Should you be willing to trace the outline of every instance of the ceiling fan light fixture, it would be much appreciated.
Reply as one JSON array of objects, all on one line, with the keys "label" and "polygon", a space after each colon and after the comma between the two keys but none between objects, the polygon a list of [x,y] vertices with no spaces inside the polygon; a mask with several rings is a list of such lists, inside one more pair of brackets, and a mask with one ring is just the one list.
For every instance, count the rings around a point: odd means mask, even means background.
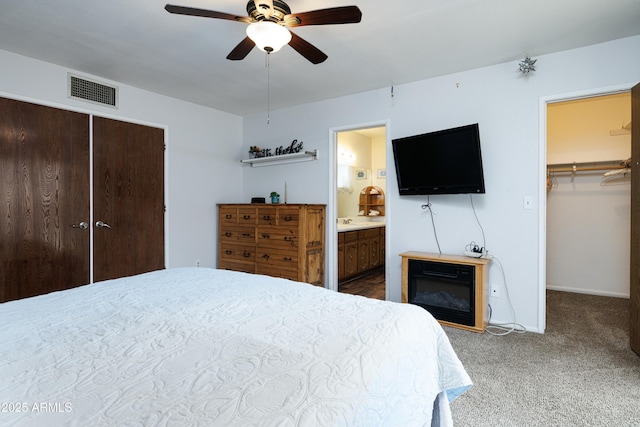
[{"label": "ceiling fan light fixture", "polygon": [[289,43],[292,37],[291,33],[283,26],[271,21],[259,21],[249,25],[246,30],[247,36],[254,42],[257,47],[267,53],[276,52],[280,50],[282,46]]}]

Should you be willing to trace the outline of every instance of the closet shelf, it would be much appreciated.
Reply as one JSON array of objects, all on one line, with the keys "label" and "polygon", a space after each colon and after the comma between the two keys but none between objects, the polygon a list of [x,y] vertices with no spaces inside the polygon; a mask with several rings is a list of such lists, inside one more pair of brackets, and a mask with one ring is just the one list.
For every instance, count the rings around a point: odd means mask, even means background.
[{"label": "closet shelf", "polygon": [[253,167],[260,167],[281,164],[303,162],[317,160],[319,156],[318,149],[315,150],[289,154],[278,155],[241,160],[241,163],[249,164]]}]

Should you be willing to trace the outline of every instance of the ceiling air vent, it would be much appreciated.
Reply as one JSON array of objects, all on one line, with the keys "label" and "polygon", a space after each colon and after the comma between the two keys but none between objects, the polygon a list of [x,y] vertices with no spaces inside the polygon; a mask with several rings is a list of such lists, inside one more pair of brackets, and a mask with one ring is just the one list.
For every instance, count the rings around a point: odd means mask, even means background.
[{"label": "ceiling air vent", "polygon": [[118,98],[118,88],[70,74],[68,76],[68,96],[71,98],[87,101],[117,108]]}]

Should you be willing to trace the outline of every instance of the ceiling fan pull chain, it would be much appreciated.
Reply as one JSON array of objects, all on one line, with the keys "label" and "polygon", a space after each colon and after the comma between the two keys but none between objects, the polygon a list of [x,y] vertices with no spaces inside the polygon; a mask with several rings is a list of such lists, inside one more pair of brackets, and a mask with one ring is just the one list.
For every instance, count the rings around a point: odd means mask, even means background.
[{"label": "ceiling fan pull chain", "polygon": [[270,56],[268,52],[266,54],[267,80],[267,125],[271,124],[270,123]]}]

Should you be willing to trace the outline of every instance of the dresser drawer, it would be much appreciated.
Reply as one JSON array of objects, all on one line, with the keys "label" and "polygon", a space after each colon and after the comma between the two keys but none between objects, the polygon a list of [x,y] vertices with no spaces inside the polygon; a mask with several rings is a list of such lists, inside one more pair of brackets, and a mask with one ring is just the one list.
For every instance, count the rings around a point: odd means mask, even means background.
[{"label": "dresser drawer", "polygon": [[255,227],[237,226],[223,226],[220,232],[220,240],[223,242],[228,242],[235,243],[244,244],[248,245],[255,244]]},{"label": "dresser drawer", "polygon": [[255,246],[238,245],[222,242],[221,242],[219,255],[221,260],[237,260],[251,262],[255,262]]},{"label": "dresser drawer", "polygon": [[278,225],[282,226],[286,226],[297,227],[299,223],[299,210],[294,208],[278,208]]},{"label": "dresser drawer", "polygon": [[253,225],[257,224],[257,208],[253,207],[239,207],[238,210],[238,223],[241,224]]},{"label": "dresser drawer", "polygon": [[289,248],[298,248],[299,244],[299,238],[296,230],[286,228],[274,227],[272,228],[259,228],[257,232],[256,241],[258,246],[268,247]]},{"label": "dresser drawer", "polygon": [[237,224],[237,207],[220,207],[219,212],[219,216],[220,216],[219,220],[221,224]]},{"label": "dresser drawer", "polygon": [[277,223],[277,207],[259,207],[258,210],[258,225],[275,226]]},{"label": "dresser drawer", "polygon": [[271,247],[272,248],[258,248],[256,254],[256,261],[258,265],[266,266],[270,266],[278,268],[283,268],[297,271],[298,265],[297,250],[279,249]]},{"label": "dresser drawer", "polygon": [[290,270],[279,268],[275,268],[268,265],[258,264],[257,267],[257,273],[274,277],[279,277],[295,281],[299,281],[298,272],[297,270]]},{"label": "dresser drawer", "polygon": [[237,271],[249,273],[256,273],[256,264],[252,262],[231,261],[227,260],[220,260],[218,264],[218,269]]}]

